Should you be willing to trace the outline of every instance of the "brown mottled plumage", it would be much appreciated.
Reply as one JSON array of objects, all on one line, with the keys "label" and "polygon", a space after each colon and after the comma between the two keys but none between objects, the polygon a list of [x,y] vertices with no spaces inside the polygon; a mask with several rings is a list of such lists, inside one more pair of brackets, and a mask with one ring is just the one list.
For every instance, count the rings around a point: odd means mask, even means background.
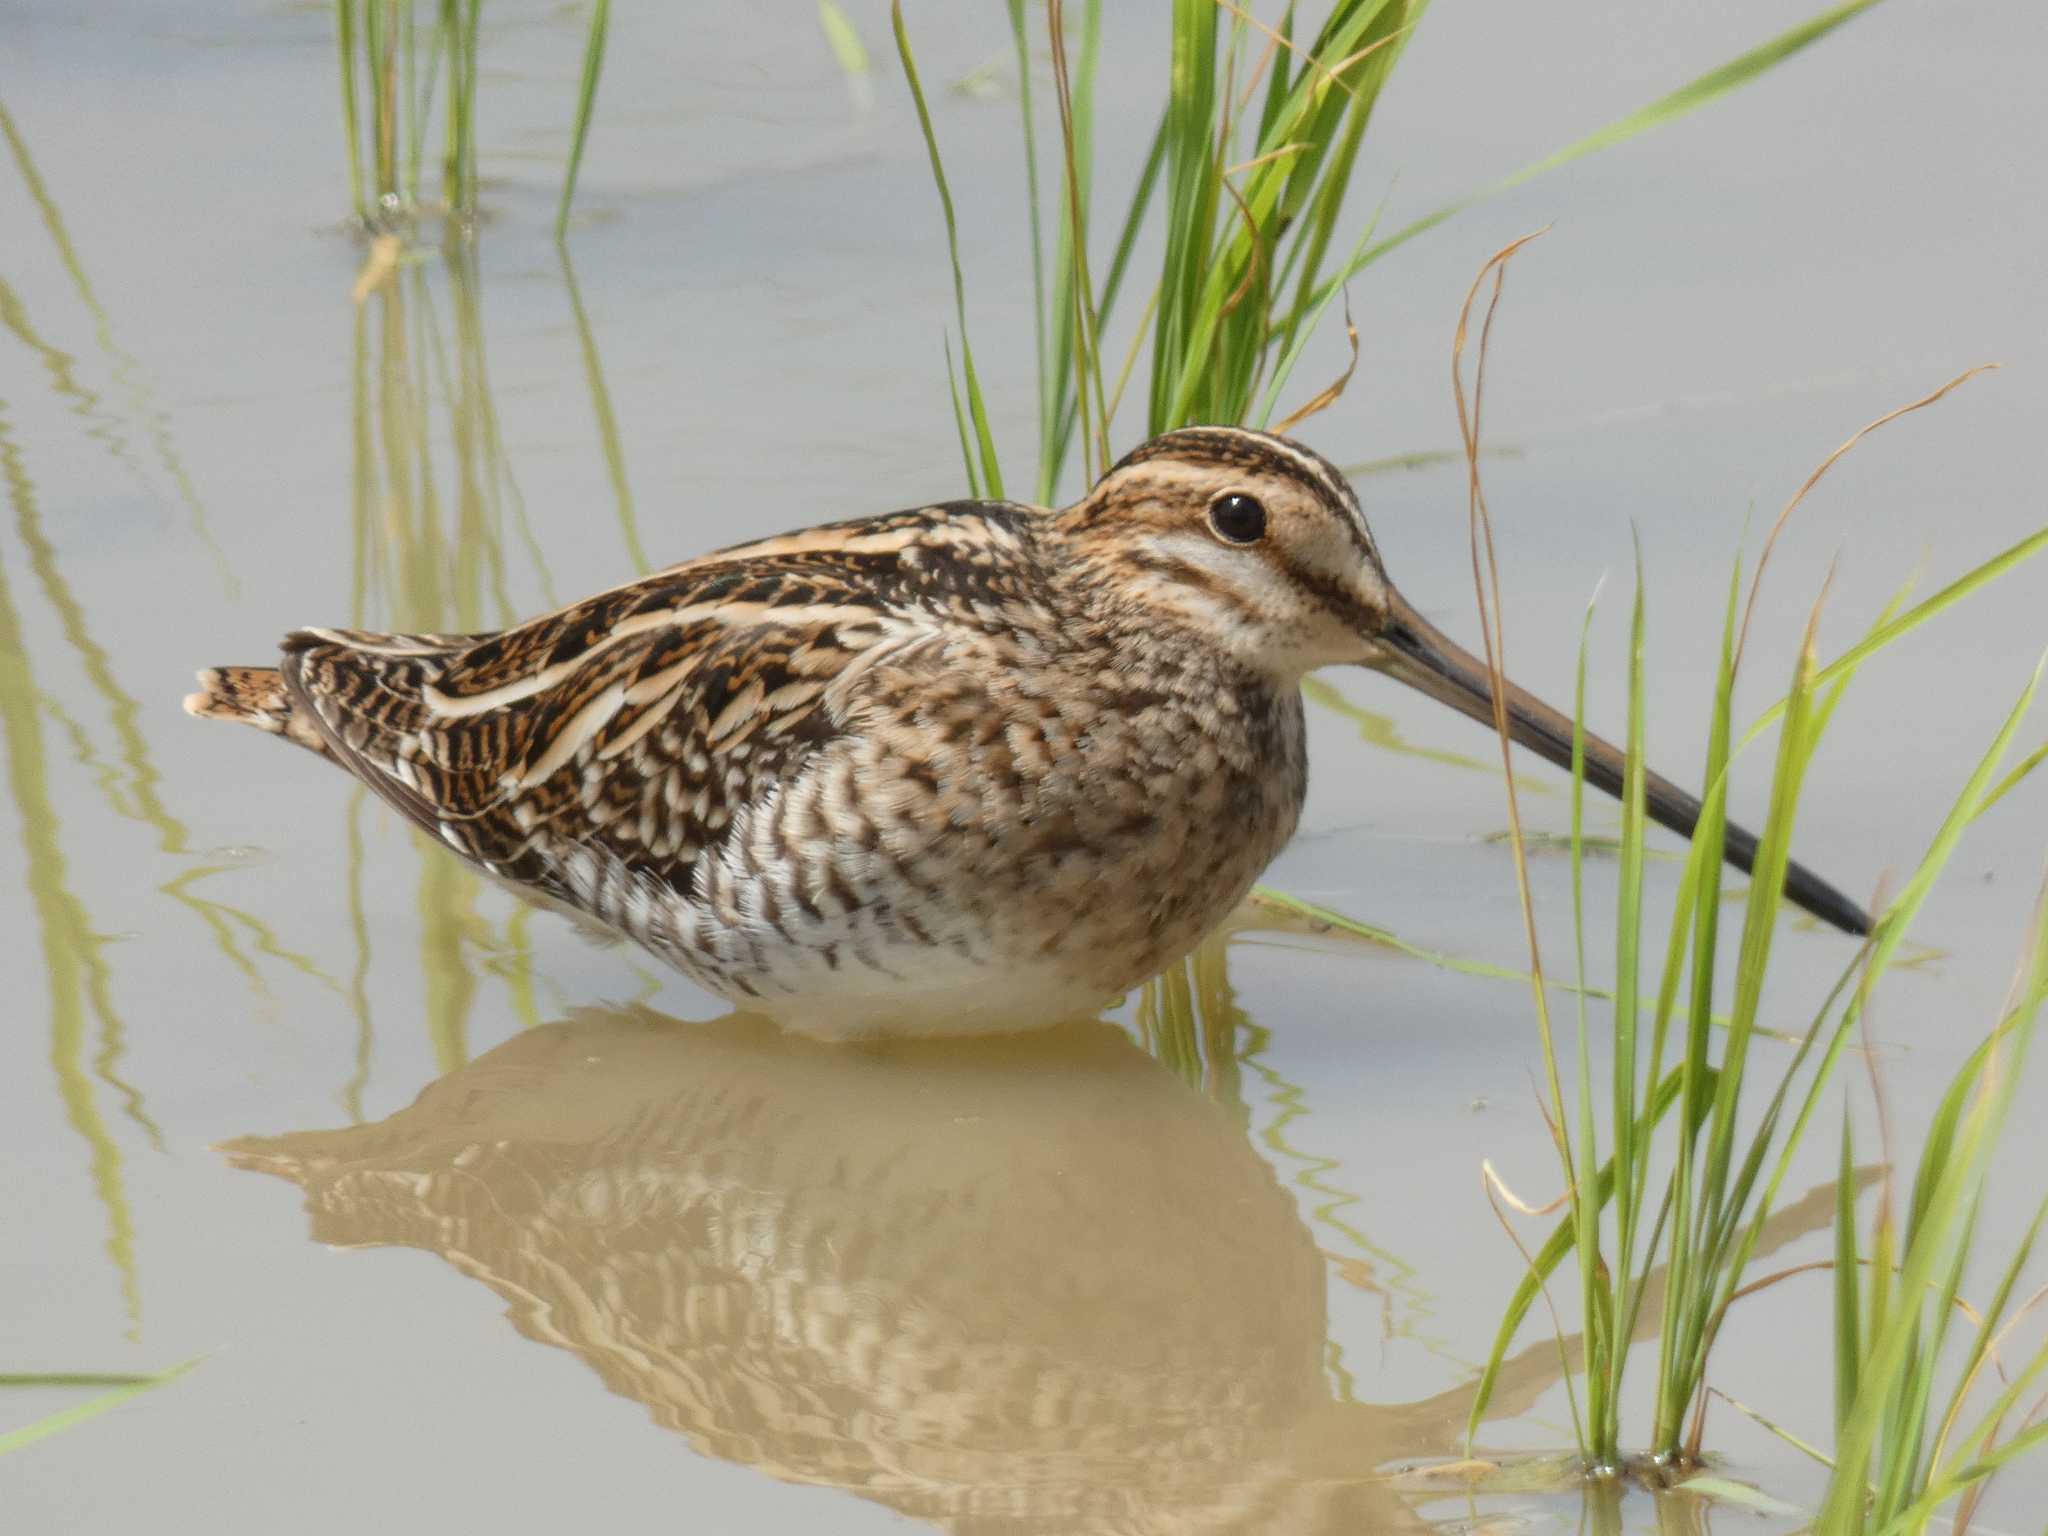
[{"label": "brown mottled plumage", "polygon": [[[399,635],[308,628],[286,638],[281,667],[211,670],[187,708],[283,734],[332,758],[475,866],[626,933],[713,990],[815,1032],[978,1030],[1049,1021],[1089,1010],[1180,956],[1238,901],[1294,829],[1307,784],[1298,680],[1316,666],[1350,661],[1386,670],[1475,716],[1491,718],[1484,670],[1415,615],[1387,580],[1351,489],[1327,462],[1287,440],[1238,429],[1193,428],[1158,437],[1127,456],[1080,503],[1058,512],[996,502],[949,503],[810,530],[707,555],[494,635]],[[1545,756],[1569,761],[1569,723],[1518,690],[1509,691],[1511,731]],[[1863,919],[1855,907],[1795,866],[1788,893],[1846,927]],[[1689,831],[1698,805],[1653,775],[1651,814]],[[1594,741],[1588,777],[1616,789],[1620,754]],[[1731,828],[1729,856],[1746,867],[1754,844]]]}]

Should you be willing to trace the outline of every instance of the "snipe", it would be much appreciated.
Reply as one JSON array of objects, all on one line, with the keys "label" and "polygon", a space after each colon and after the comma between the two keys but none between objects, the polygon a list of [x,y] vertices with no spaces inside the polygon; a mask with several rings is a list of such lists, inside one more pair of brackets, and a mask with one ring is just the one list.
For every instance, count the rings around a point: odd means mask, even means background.
[{"label": "snipe", "polygon": [[[1180,956],[1236,904],[1294,830],[1307,785],[1300,679],[1318,666],[1352,662],[1385,672],[1479,720],[1493,719],[1487,669],[1423,620],[1390,584],[1352,489],[1327,461],[1283,437],[1212,426],[1171,432],[1138,447],[1076,504],[1059,512],[1002,502],[954,502],[818,528],[709,554],[494,635],[390,635],[322,628],[289,634],[280,666],[207,670],[186,709],[257,726],[329,757],[485,873],[626,933],[712,991],[813,1033],[1000,1030],[1087,1013]],[[1553,763],[1570,764],[1571,721],[1512,686],[1505,701],[1512,736]],[[1785,894],[1842,930],[1868,931],[1855,903],[1795,864]],[[1689,835],[1699,802],[1652,774],[1648,814]],[[1623,754],[1589,738],[1587,779],[1618,795]],[[1756,841],[1731,825],[1727,857],[1748,870]]]}]

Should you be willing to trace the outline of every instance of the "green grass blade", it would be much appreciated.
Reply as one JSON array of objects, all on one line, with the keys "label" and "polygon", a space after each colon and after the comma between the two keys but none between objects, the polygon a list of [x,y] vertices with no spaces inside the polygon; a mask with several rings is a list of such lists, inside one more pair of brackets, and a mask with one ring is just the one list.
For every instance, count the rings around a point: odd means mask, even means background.
[{"label": "green grass blade", "polygon": [[961,400],[953,364],[949,338],[942,336],[946,375],[953,416],[958,437],[970,497],[981,498],[982,490],[971,439],[967,415]]},{"label": "green grass blade", "polygon": [[1836,1192],[1834,1267],[1832,1277],[1834,1291],[1835,1431],[1839,1435],[1857,1395],[1861,1355],[1860,1288],[1856,1218],[1856,1185],[1852,1125],[1845,1109],[1842,1124],[1840,1156]]},{"label": "green grass blade", "polygon": [[586,38],[571,145],[554,227],[557,242],[565,239],[572,204],[584,154],[602,72],[608,34],[609,0],[593,0],[590,24]]},{"label": "green grass blade", "polygon": [[[1994,1470],[2005,1458],[1990,1464],[1990,1445],[2000,1426],[2048,1367],[2048,1341],[2044,1341],[2022,1372],[2009,1381],[1991,1403],[1976,1426],[1958,1443],[1956,1456],[1931,1469],[1926,1483],[1937,1489],[1947,1486],[1950,1495],[1966,1483]],[[1957,1466],[1962,1456],[1969,1456],[1970,1462]]]},{"label": "green grass blade", "polygon": [[1003,484],[967,331],[963,276],[959,256],[956,215],[925,95],[920,83],[899,0],[891,0],[892,29],[927,151],[943,213],[956,302],[956,317],[962,340],[961,369],[965,384],[966,402],[979,451],[982,480],[987,495],[997,499],[1003,498]]},{"label": "green grass blade", "polygon": [[[1165,124],[1163,119],[1153,138],[1131,198],[1102,283],[1096,311],[1099,328],[1108,324],[1132,253],[1156,189],[1165,156]],[[1055,383],[1053,438],[1042,446],[1037,499],[1042,504],[1053,504],[1077,423],[1077,411],[1070,387],[1074,372],[1067,351],[1057,351],[1050,365]],[[1064,333],[1055,331],[1055,342]]]},{"label": "green grass blade", "polygon": [[[1837,1468],[1823,1500],[1817,1530],[1852,1530],[1865,1502],[1867,1474],[1880,1447],[1881,1426],[1901,1424],[1898,1404],[1909,1389],[1924,1399],[1927,1390],[1924,1358],[1917,1383],[1910,1379],[1922,1330],[1921,1303],[1937,1268],[1952,1274],[1954,1248],[1981,1185],[1984,1168],[2011,1101],[2020,1061],[2048,991],[2048,902],[2036,906],[2020,1000],[1954,1076],[1927,1143],[1928,1153],[1939,1153],[1937,1173],[1929,1174],[1929,1156],[1924,1153],[1914,1204],[1918,1214],[1901,1257],[1897,1282],[1901,1303],[1873,1335],[1862,1369],[1864,1387],[1838,1438]],[[1917,1456],[1918,1446],[1887,1437],[1881,1447],[1885,1456]],[[1961,813],[1974,805],[1992,774],[1981,767]],[[1969,1454],[1977,1442],[1966,1436],[1958,1454]],[[2001,742],[2010,742],[2016,718],[2001,733]],[[2013,1060],[2001,1062],[1994,1054],[2003,1046]],[[2048,1363],[2048,1346],[2034,1364]],[[2006,1450],[2026,1437],[2017,1435]]]},{"label": "green grass blade", "polygon": [[[1055,259],[1051,322],[1062,343],[1057,355],[1063,375],[1071,376],[1073,412],[1083,440],[1083,458],[1097,473],[1108,469],[1107,409],[1099,347],[1099,316],[1088,266],[1088,222],[1092,201],[1094,86],[1100,57],[1101,0],[1088,0],[1083,13],[1078,61],[1070,71],[1066,55],[1063,4],[1056,0],[1048,11],[1061,125],[1062,193]],[[1095,406],[1094,428],[1090,430],[1089,407],[1091,388]]]},{"label": "green grass blade", "polygon": [[[1915,871],[1882,917],[1861,961],[1861,978],[1852,1005],[1844,1009],[1812,1074],[1799,1112],[1780,1142],[1777,1163],[1754,1208],[1745,1238],[1726,1263],[1730,1275],[1739,1275],[1760,1238],[1762,1228],[1851,1031],[1877,981],[1886,973],[1911,925],[1967,827],[1983,812],[1985,790],[2029,707],[2039,680],[2037,674],[1963,789]],[[1955,1126],[1962,1116],[1970,1078],[1992,1046],[1985,1042],[1950,1087],[1924,1145],[1922,1177],[1937,1176],[1944,1166],[1943,1151],[1955,1138]],[[1775,1134],[1783,1104],[1823,1025],[1857,968],[1854,964],[1838,980],[1785,1071],[1762,1121],[1757,1147]],[[1889,1297],[1892,1252],[1888,1230],[1880,1229],[1872,1257],[1870,1302],[1862,1325],[1868,1335],[1880,1331],[1892,1316]],[[1744,1201],[1757,1159],[1754,1147],[1743,1174]],[[1723,1298],[1735,1285],[1732,1278],[1724,1284]]]},{"label": "green grass blade", "polygon": [[1296,57],[1293,45],[1295,10],[1294,0],[1288,0],[1277,26],[1271,43],[1272,53],[1265,95],[1254,142],[1265,144],[1274,137],[1274,125],[1290,89],[1290,78]]},{"label": "green grass blade", "polygon": [[[1306,323],[1295,328],[1294,338],[1284,351],[1268,382],[1255,423],[1263,429],[1270,421],[1280,393],[1310,341],[1319,329],[1323,315],[1341,289],[1333,286],[1324,292],[1308,316]],[[1351,254],[1353,261],[1367,247],[1377,229],[1386,204],[1384,200],[1377,208]]]},{"label": "green grass blade", "polygon": [[[1570,854],[1575,948],[1578,1144],[1570,1150],[1569,1166],[1578,1172],[1572,1208],[1585,1328],[1586,1430],[1580,1453],[1606,1463],[1616,1454],[1618,1358],[1626,1355],[1626,1338],[1618,1340],[1612,1330],[1614,1307],[1600,1253],[1602,1204],[1593,1180],[1599,1157],[1591,1074],[1591,1055],[1585,994],[1586,977],[1583,904],[1586,658],[1594,605],[1589,603],[1582,622],[1576,669],[1571,765],[1572,787]],[[1625,1189],[1631,1177],[1624,1148],[1627,1137],[1618,1129],[1614,1157],[1615,1174]]]},{"label": "green grass blade", "polygon": [[1957,1384],[1931,1455],[1935,1467],[1943,1463],[1946,1444],[1965,1404],[1969,1389],[1983,1366],[2022,1275],[2026,1271],[2044,1223],[2048,1218],[2048,1199],[2043,1199],[2021,1241],[2010,1258],[1990,1303],[1983,1308],[1970,1347],[1957,1378]]},{"label": "green grass blade", "polygon": [[375,195],[380,207],[397,192],[393,172],[394,138],[397,131],[395,93],[389,67],[387,33],[387,5],[384,0],[367,0],[363,12],[364,60],[368,77],[371,166]]},{"label": "green grass blade", "polygon": [[1615,1156],[1623,1177],[1616,1205],[1618,1270],[1626,1277],[1634,1259],[1634,1215],[1649,1171],[1632,1134],[1638,1107],[1638,1026],[1646,808],[1644,664],[1645,613],[1640,545],[1636,548],[1636,581],[1628,646],[1628,709],[1622,811],[1622,842],[1618,873],[1612,1110],[1616,1139]]},{"label": "green grass blade", "polygon": [[[1318,924],[1387,948],[1445,970],[1477,978],[1517,982],[1526,985],[1530,980],[1529,973],[1412,944],[1388,929],[1361,922],[1331,908],[1312,903],[1275,888],[1260,885],[1251,892],[1254,900]],[[1594,997],[1606,995],[1595,990]]]},{"label": "green grass blade", "polygon": [[[1972,1486],[1985,1480],[2013,1460],[2048,1441],[2048,1422],[2033,1425],[1980,1458],[1950,1474],[1934,1485],[1930,1491],[1902,1510],[1880,1528],[1876,1536],[1917,1536],[1940,1509]],[[2044,1356],[2048,1356],[2048,1347],[2044,1347]]]},{"label": "green grass blade", "polygon": [[616,513],[627,552],[637,571],[646,573],[652,567],[640,539],[634,500],[626,471],[622,441],[605,378],[595,334],[584,305],[567,244],[558,242],[558,253],[584,365],[586,382],[599,432],[601,448],[613,494]]},{"label": "green grass blade", "polygon": [[[1293,167],[1282,215],[1296,234],[1273,288],[1295,284],[1295,299],[1284,321],[1272,331],[1271,341],[1283,355],[1294,347],[1302,318],[1318,307],[1311,303],[1341,215],[1363,137],[1382,90],[1427,6],[1423,0],[1388,7],[1367,32],[1368,44],[1378,50],[1349,73],[1354,96],[1347,110],[1342,139],[1326,165],[1307,160]],[[1262,144],[1278,135],[1262,133]]]},{"label": "green grass blade", "polygon": [[[1869,635],[1818,673],[1815,682],[1823,687],[1859,667],[1879,651],[1978,590],[2048,548],[2048,526],[1979,565],[1916,606],[1876,627]],[[1764,712],[1741,738],[1745,746],[1782,715],[1787,704],[1782,700]]]},{"label": "green grass blade", "polygon": [[1191,349],[1187,340],[1210,251],[1221,189],[1214,130],[1217,113],[1216,8],[1212,0],[1173,0],[1169,99],[1165,119],[1166,222],[1160,299],[1155,312],[1153,361],[1147,431],[1154,434],[1180,424],[1169,415],[1169,393]]},{"label": "green grass blade", "polygon": [[[417,77],[417,29],[415,23],[413,0],[401,0],[396,11],[402,69],[399,88],[394,101],[409,110],[419,96]],[[424,135],[424,120],[417,112],[413,112],[403,123],[405,162],[402,172],[394,169],[394,177],[399,180],[401,204],[409,211],[417,204],[417,177],[413,169],[419,161]]]},{"label": "green grass blade", "polygon": [[[1703,1249],[1701,1274],[1714,1299],[1705,1314],[1718,1322],[1733,1299],[1769,1214],[1793,1151],[1802,1140],[1813,1101],[1832,1072],[1838,1053],[1830,1046],[1809,1090],[1808,1101],[1782,1148],[1778,1168],[1757,1199],[1757,1180],[1776,1139],[1784,1108],[1797,1074],[1822,1033],[1826,1018],[1847,987],[1853,968],[1844,971],[1798,1044],[1748,1144],[1740,1167],[1717,1209],[1702,1211]],[[1850,679],[1845,675],[1814,703],[1801,753],[1809,761]],[[1690,1379],[1679,1383],[1695,1394],[1704,1380],[1708,1340],[1704,1339],[1686,1369]],[[1746,1237],[1737,1238],[1746,1212],[1751,1214]],[[1876,974],[1866,970],[1864,976],[1866,989]],[[1811,633],[1809,629],[1807,658],[1810,663]]]},{"label": "green grass blade", "polygon": [[1979,811],[1987,811],[2048,759],[2048,744],[2044,744],[2028,756],[1993,789],[1986,795]]},{"label": "green grass blade", "polygon": [[[1539,1296],[1542,1284],[1576,1245],[1577,1235],[1571,1220],[1561,1221],[1536,1254],[1534,1263],[1522,1277],[1511,1296],[1475,1390],[1467,1422],[1467,1439],[1473,1438],[1491,1400],[1493,1390],[1522,1321]],[[1636,1134],[1644,1139],[1678,1099],[1682,1083],[1675,1071],[1658,1084],[1656,1091],[1650,1096]],[[1612,1195],[1615,1172],[1612,1158],[1600,1166],[1592,1183],[1598,1203],[1604,1204]]]},{"label": "green grass blade", "polygon": [[[1743,1080],[1774,937],[1800,787],[1814,744],[1810,722],[1813,700],[1813,624],[1811,620],[1795,666],[1793,687],[1773,778],[1770,800],[1752,874],[1737,958],[1735,995],[1713,1099],[1709,1105],[1705,1154],[1691,1212],[1680,1206],[1680,1225],[1691,1224],[1693,1251],[1681,1285],[1675,1274],[1671,1303],[1680,1309],[1672,1376],[1664,1382],[1653,1451],[1675,1454],[1684,1405],[1696,1396],[1716,1315],[1715,1294],[1723,1288],[1724,1235],[1741,1212],[1741,1191],[1729,1196]],[[1742,1180],[1754,1176],[1746,1160]]]},{"label": "green grass blade", "polygon": [[[1739,558],[1732,564],[1725,606],[1721,649],[1716,668],[1702,811],[1692,836],[1669,935],[1652,1030],[1649,1075],[1654,1080],[1661,1074],[1683,969],[1690,955],[1693,973],[1680,1066],[1686,1104],[1668,1197],[1680,1218],[1670,1224],[1669,1297],[1684,1297],[1692,1291],[1697,1132],[1710,1098],[1711,1064],[1709,1052],[1725,835],[1725,792],[1742,568]],[[1679,1305],[1666,1303],[1660,1314],[1652,1444],[1672,1442],[1689,1393],[1678,1375]]]},{"label": "green grass blade", "polygon": [[[1285,200],[1289,187],[1306,188],[1338,135],[1355,83],[1375,78],[1387,55],[1384,48],[1347,67],[1342,81],[1330,66],[1354,58],[1361,44],[1392,15],[1390,0],[1357,0],[1335,6],[1313,49],[1316,61],[1303,68],[1261,145],[1261,164],[1246,168],[1246,187],[1222,207],[1227,218],[1220,242],[1206,250],[1197,269],[1186,271],[1182,294],[1185,316],[1175,353],[1154,363],[1170,362],[1174,372],[1163,382],[1155,372],[1155,407],[1165,414],[1154,430],[1193,420],[1238,420],[1249,410],[1255,366],[1269,329],[1263,300],[1232,304],[1261,273],[1270,273],[1271,253],[1280,227],[1296,210]],[[1206,164],[1217,193],[1223,192],[1223,169],[1212,153]],[[1282,154],[1298,144],[1299,154]]]},{"label": "green grass blade", "polygon": [[198,1356],[166,1370],[152,1375],[101,1377],[86,1375],[69,1375],[0,1377],[0,1385],[96,1385],[106,1381],[118,1382],[110,1391],[0,1436],[0,1456],[12,1452],[104,1414],[140,1395],[177,1379],[198,1364]]},{"label": "green grass blade", "polygon": [[445,8],[437,7],[436,21],[430,34],[426,65],[419,75],[417,93],[412,101],[413,128],[410,134],[406,179],[408,204],[418,205],[427,126],[430,121],[436,83],[448,42]]},{"label": "green grass blade", "polygon": [[[859,33],[836,0],[817,0],[820,26],[836,62],[843,73],[850,77],[864,76],[871,72],[871,62]],[[1012,0],[1013,13],[1017,8],[1016,2]]]},{"label": "green grass blade", "polygon": [[351,196],[355,217],[360,222],[367,222],[368,212],[364,189],[355,66],[356,26],[356,0],[336,0],[336,18],[343,119],[347,143]]},{"label": "green grass blade", "polygon": [[1578,159],[1626,141],[1690,113],[1747,84],[1876,4],[1878,0],[1844,0],[1654,101],[1479,190],[1449,202],[1358,253],[1313,296],[1311,303],[1319,303],[1333,289],[1388,253],[1470,207]]},{"label": "green grass blade", "polygon": [[1006,0],[1016,62],[1019,104],[1025,160],[1027,208],[1032,277],[1034,358],[1038,388],[1040,450],[1040,483],[1037,500],[1049,505],[1053,490],[1047,484],[1047,458],[1053,451],[1058,408],[1048,355],[1051,315],[1047,307],[1041,199],[1031,87],[1031,69],[1023,0]]}]

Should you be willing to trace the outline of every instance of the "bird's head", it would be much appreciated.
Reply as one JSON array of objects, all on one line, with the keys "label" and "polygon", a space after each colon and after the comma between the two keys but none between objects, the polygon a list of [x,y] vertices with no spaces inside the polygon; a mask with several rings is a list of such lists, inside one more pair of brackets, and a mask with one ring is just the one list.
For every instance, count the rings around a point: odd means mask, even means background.
[{"label": "bird's head", "polygon": [[[1319,666],[1350,663],[1381,671],[1491,727],[1495,696],[1488,666],[1428,623],[1392,586],[1357,498],[1344,476],[1324,458],[1287,438],[1235,427],[1191,427],[1163,434],[1139,446],[1106,473],[1085,498],[1057,516],[1073,551],[1104,577],[1131,613],[1188,630],[1241,664],[1288,688]],[[1568,770],[1574,753],[1572,720],[1510,682],[1502,689],[1508,733],[1516,742]],[[1788,898],[1848,932],[1868,932],[1870,919],[1856,904],[1795,863],[1785,883]],[[1702,810],[1695,799],[1658,775],[1648,774],[1644,794],[1650,817],[1689,836]],[[1586,781],[1619,797],[1627,760],[1616,746],[1588,732],[1583,742]],[[1731,824],[1727,832],[1727,857],[1746,871],[1755,857],[1755,838]]]},{"label": "bird's head", "polygon": [[1238,428],[1195,427],[1162,434],[1134,450],[1108,472],[1085,499],[1061,515],[1064,528],[1134,609],[1193,630],[1238,661],[1289,685],[1323,664],[1372,663],[1395,596],[1354,493],[1342,475],[1319,455],[1285,438]]}]

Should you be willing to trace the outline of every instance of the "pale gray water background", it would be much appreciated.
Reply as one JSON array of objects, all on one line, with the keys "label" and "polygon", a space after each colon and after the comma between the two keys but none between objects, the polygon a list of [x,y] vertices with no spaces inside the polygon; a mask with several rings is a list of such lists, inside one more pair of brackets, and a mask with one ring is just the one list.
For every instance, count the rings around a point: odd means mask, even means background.
[{"label": "pale gray water background", "polygon": [[[1118,1511],[1130,1529],[1389,1529],[1414,1510],[1453,1529],[1578,1530],[1576,1499],[1362,1503],[1339,1485],[1380,1462],[1454,1453],[1458,1401],[1518,1264],[1479,1193],[1482,1156],[1540,1198],[1557,1183],[1530,1085],[1536,1038],[1524,990],[1338,941],[1247,931],[1226,949],[1239,1007],[1206,1101],[1163,1066],[1089,1033],[966,1064],[668,1041],[596,1105],[479,1087],[467,1107],[607,1149],[557,1171],[580,1226],[530,1272],[414,1251],[484,1241],[435,1204],[461,1170],[393,1182],[429,1214],[315,1233],[412,1245],[337,1253],[311,1243],[295,1189],[227,1167],[219,1141],[385,1119],[462,1061],[597,1004],[709,1019],[717,1006],[639,959],[470,886],[321,764],[178,712],[194,666],[261,659],[288,626],[349,619],[366,550],[365,622],[494,623],[632,575],[569,294],[547,235],[582,23],[550,6],[494,6],[484,45],[480,279],[462,289],[435,250],[357,319],[327,8],[17,4],[0,19],[0,97],[69,246],[50,231],[15,154],[0,166],[0,457],[8,492],[0,569],[15,625],[7,757],[21,830],[1,849],[0,1370],[148,1370],[203,1354],[190,1376],[0,1463],[6,1523],[16,1531],[544,1529],[659,1520],[696,1531],[885,1530],[916,1517],[993,1530],[1037,1488],[1165,1484]],[[1306,433],[1340,463],[1453,444],[1448,337],[1470,275],[1507,238],[1552,223],[1510,276],[1489,396],[1512,671],[1564,703],[1582,604],[1605,573],[1593,713],[1617,730],[1631,524],[1640,531],[1649,595],[1652,759],[1693,780],[1729,554],[1851,429],[1980,360],[2011,365],[1860,448],[1806,506],[1773,564],[1742,717],[1774,698],[1812,594],[1839,553],[1822,646],[1844,646],[1916,564],[1926,591],[2039,526],[2048,474],[2048,238],[2037,93],[2048,32],[2031,8],[1900,0],[1728,103],[1519,190],[1415,242],[1353,285],[1365,359],[1344,400]],[[952,311],[936,202],[876,5],[854,12],[879,71],[850,90],[802,3],[691,14],[621,7],[572,248],[646,552],[659,563],[755,534],[959,493],[939,350]],[[1782,6],[1439,6],[1427,16],[1374,125],[1353,212],[1419,213],[1643,102],[1788,23]],[[1801,856],[1854,891],[1910,866],[2048,640],[2048,574],[2026,569],[1867,670],[1840,711],[1801,826]],[[1522,964],[1497,776],[1362,745],[1351,721],[1316,707],[1309,813],[1271,881],[1458,957]],[[1876,1013],[1897,1124],[1914,1129],[2002,996],[2048,838],[2040,787],[2029,785],[1975,830],[1922,923],[1935,954],[1890,982]],[[1009,52],[995,5],[909,8],[960,208],[974,340],[1013,478],[1024,481],[1033,410],[1015,104],[943,89]],[[614,1201],[676,1182],[742,1192],[724,1298],[776,1284],[790,1337],[851,1328],[825,1379],[764,1386],[708,1345],[688,1391],[646,1363],[661,1267],[581,1269]],[[1825,1280],[1755,1301],[1725,1331],[1714,1382],[1813,1437],[1829,1423]],[[1474,634],[1460,470],[1446,466],[1361,483],[1396,579],[1450,630]],[[1163,7],[1125,6],[1106,27],[1102,188],[1124,186],[1163,87]],[[429,501],[357,493],[359,367],[372,463],[415,430],[384,383],[425,366],[437,545],[419,554]],[[787,1158],[693,1148],[689,1093],[730,1079],[796,1147]],[[1421,747],[1487,759],[1483,733],[1363,673],[1327,679]],[[1839,937],[1793,925],[1769,1011],[1797,1024],[1848,953]],[[1796,1500],[1818,1480],[1786,1447],[1720,1409],[1712,1437],[1739,1471]],[[2038,1196],[2048,1133],[2022,1108],[1985,1236],[1998,1248]],[[822,1189],[827,1217],[878,1232],[830,1283],[782,1247]],[[1564,1401],[1536,1364],[1529,1408],[1489,1443],[1562,1444]],[[533,1038],[599,1069],[632,1021],[588,1016]],[[2048,1484],[2040,1463],[2008,1481],[1982,1529],[2035,1529]],[[458,332],[471,295],[502,455],[468,438],[483,384]],[[1563,858],[1535,862],[1553,966],[1568,951]],[[910,1182],[908,1229],[852,1178],[867,1153]],[[603,1104],[638,1089],[684,1106],[607,1132]],[[989,1238],[1003,1231],[1084,1277],[1065,1291]],[[1084,1530],[1110,1517],[1085,1499],[1019,1529]],[[463,540],[462,464],[508,466],[528,528],[501,479],[475,479]],[[2,1394],[0,1431],[70,1399]],[[1297,376],[1298,399],[1342,366],[1334,336]],[[1126,1335],[1175,1362],[1152,1372],[1108,1360]],[[720,1400],[731,1389],[724,1439],[675,1405]],[[1734,800],[1754,820],[1768,762],[1755,755]],[[1525,802],[1536,825],[1564,827],[1556,793]],[[894,1367],[891,1340],[953,1338]],[[1804,1183],[1829,1171],[1832,1107]],[[645,1238],[672,1260],[703,1233]],[[1638,1496],[1620,1528],[1659,1528]]]}]

